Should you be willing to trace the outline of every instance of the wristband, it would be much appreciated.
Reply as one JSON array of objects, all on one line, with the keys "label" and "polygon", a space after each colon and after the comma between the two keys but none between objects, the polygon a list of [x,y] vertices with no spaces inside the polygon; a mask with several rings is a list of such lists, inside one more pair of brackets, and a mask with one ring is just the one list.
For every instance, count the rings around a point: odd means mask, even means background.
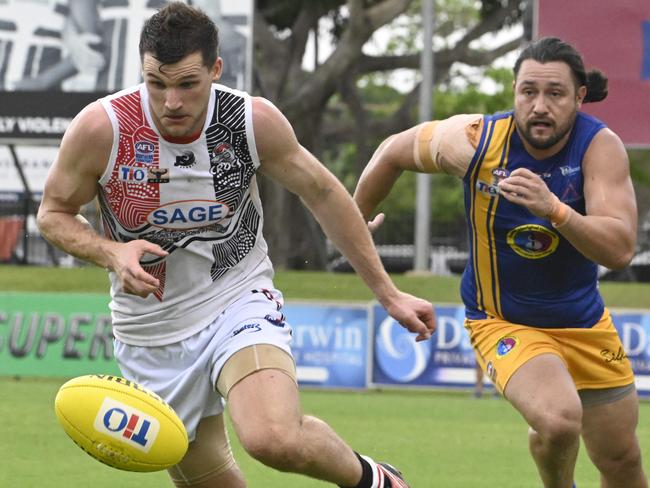
[{"label": "wristband", "polygon": [[571,216],[570,207],[564,203],[560,201],[558,197],[553,193],[553,206],[551,211],[548,217],[552,224],[554,228],[559,228],[567,224]]}]

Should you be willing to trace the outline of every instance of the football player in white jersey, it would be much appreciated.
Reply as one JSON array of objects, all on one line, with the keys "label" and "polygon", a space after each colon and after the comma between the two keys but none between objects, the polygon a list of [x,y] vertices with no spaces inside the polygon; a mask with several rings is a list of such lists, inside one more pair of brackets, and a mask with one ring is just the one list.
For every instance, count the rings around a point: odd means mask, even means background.
[{"label": "football player in white jersey", "polygon": [[[236,434],[245,450],[259,461],[278,470],[298,473],[345,487],[370,488],[402,488],[408,486],[397,469],[356,453],[324,421],[301,414],[294,362],[290,350],[291,329],[282,312],[282,295],[272,284],[273,271],[261,231],[262,212],[254,174],[258,170],[301,197],[328,236],[343,253],[391,316],[421,340],[428,339],[436,328],[432,304],[398,290],[382,266],[362,215],[341,183],[299,143],[286,117],[268,100],[214,84],[222,70],[216,27],[204,13],[179,2],[172,2],[144,23],[140,46],[144,83],[87,105],[69,126],[47,180],[38,217],[39,229],[48,240],[70,254],[110,270],[115,356],[125,376],[157,392],[177,411],[185,423],[191,443],[186,457],[168,472],[177,487],[243,488],[247,483],[233,459],[224,427],[223,408],[226,400]],[[101,235],[79,217],[80,207],[99,195],[105,234]]]}]

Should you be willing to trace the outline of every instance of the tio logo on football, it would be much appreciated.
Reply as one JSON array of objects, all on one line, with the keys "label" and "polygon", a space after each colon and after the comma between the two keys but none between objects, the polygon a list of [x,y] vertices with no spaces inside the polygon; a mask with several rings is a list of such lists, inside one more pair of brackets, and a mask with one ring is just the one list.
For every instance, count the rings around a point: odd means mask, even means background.
[{"label": "tio logo on football", "polygon": [[159,421],[155,418],[128,405],[108,397],[104,400],[96,416],[94,423],[94,428],[99,432],[119,440],[144,452],[148,452],[153,444],[158,434],[160,426]]}]

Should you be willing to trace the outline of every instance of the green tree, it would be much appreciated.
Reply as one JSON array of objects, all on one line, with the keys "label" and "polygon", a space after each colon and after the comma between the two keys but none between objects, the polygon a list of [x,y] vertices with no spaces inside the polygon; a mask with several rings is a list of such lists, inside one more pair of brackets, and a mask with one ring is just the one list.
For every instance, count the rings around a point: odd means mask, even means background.
[{"label": "green tree", "polygon": [[[511,109],[513,97],[512,86],[513,75],[510,69],[487,68],[479,81],[474,81],[458,75],[454,83],[444,83],[436,89],[433,106],[436,119],[441,119],[460,113],[493,113]],[[462,185],[458,178],[446,175],[436,175],[432,180],[431,209],[431,233],[433,242],[445,243],[461,246],[465,243],[465,229]],[[379,210],[387,214],[386,224],[377,233],[375,238],[378,243],[405,244],[412,243],[414,234],[415,196],[416,186],[414,173],[406,173],[401,176],[392,192],[382,204]],[[345,168],[348,172],[337,175],[352,189],[356,183],[357,174],[352,174],[353,164],[349,161]],[[480,85],[487,80],[491,81],[494,91],[489,93]],[[341,154],[338,160],[343,160],[346,154]]]},{"label": "green tree", "polygon": [[[348,172],[346,161],[338,161],[338,155],[353,160],[358,174],[378,142],[389,134],[406,129],[417,122],[416,106],[418,98],[420,54],[418,47],[421,27],[420,2],[412,0],[257,0],[254,27],[255,50],[254,91],[276,103],[292,123],[301,142],[319,157],[325,157],[348,185],[356,172]],[[435,45],[434,68],[437,84],[451,79],[451,69],[457,63],[477,67],[489,66],[494,60],[517,48],[522,40],[521,36],[484,47],[475,47],[473,43],[487,34],[498,32],[522,19],[527,3],[521,0],[436,0],[437,21],[434,37]],[[323,267],[326,259],[325,242],[319,228],[294,196],[287,193],[268,180],[261,180],[261,187],[266,213],[266,232],[272,259],[280,267]],[[310,35],[317,31],[317,40],[325,28],[333,47],[331,54],[312,71],[303,69],[303,60]],[[405,94],[389,87],[390,74],[399,69],[412,71],[415,83]],[[391,41],[376,55],[365,49],[374,41],[375,32],[388,25]],[[382,101],[382,95],[393,101],[388,104]]]}]

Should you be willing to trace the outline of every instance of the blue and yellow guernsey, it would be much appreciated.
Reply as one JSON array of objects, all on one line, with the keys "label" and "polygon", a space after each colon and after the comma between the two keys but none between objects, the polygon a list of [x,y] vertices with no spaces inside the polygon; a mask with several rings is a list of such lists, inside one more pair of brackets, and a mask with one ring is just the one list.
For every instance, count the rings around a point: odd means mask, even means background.
[{"label": "blue and yellow guernsey", "polygon": [[604,304],[597,287],[597,265],[586,258],[555,230],[548,220],[534,216],[524,207],[514,204],[499,196],[496,183],[517,168],[526,168],[541,176],[549,188],[564,202],[581,214],[585,213],[583,190],[582,160],[592,139],[605,125],[597,119],[579,112],[568,142],[559,153],[545,160],[536,160],[527,153],[516,130],[513,113],[485,116],[481,138],[464,179],[465,205],[469,230],[470,251],[468,264],[462,277],[461,292],[468,319],[501,318],[513,323],[545,328],[592,327],[604,313]]}]

